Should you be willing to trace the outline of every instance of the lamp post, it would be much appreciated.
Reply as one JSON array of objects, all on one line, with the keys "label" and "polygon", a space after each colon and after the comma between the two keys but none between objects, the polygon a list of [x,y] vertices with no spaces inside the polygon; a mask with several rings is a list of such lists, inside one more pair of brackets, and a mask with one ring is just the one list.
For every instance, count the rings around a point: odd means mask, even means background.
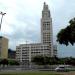
[{"label": "lamp post", "polygon": [[3,16],[7,13],[0,12],[1,16],[2,14],[1,19],[0,25],[0,29],[1,31],[1,27]]}]

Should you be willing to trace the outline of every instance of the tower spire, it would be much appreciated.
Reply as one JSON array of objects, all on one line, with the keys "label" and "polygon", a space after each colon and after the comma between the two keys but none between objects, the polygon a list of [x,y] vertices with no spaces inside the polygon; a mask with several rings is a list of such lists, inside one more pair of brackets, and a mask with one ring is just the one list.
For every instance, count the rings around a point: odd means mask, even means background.
[{"label": "tower spire", "polygon": [[43,10],[48,10],[48,4],[47,6],[46,2],[44,2]]},{"label": "tower spire", "polygon": [[44,2],[44,5],[46,5],[46,2]]},{"label": "tower spire", "polygon": [[47,4],[45,3],[47,2],[44,2],[42,14],[42,17],[46,18],[50,18],[50,11]]}]

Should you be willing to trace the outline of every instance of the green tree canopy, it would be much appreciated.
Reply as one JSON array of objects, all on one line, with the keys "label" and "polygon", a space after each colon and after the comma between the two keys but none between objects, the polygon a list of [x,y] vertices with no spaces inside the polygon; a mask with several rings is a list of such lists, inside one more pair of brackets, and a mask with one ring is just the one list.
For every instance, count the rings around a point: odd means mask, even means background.
[{"label": "green tree canopy", "polygon": [[58,60],[60,60],[56,57],[52,57],[42,56],[36,56],[32,58],[32,62],[38,65],[48,65],[51,64],[49,65],[58,64]]},{"label": "green tree canopy", "polygon": [[66,46],[70,44],[69,43],[73,45],[74,45],[75,41],[75,18],[74,18],[69,21],[69,25],[65,28],[60,30],[60,31],[57,35],[57,42],[59,42],[61,44],[65,44]]},{"label": "green tree canopy", "polygon": [[0,62],[0,64],[3,64],[3,66],[6,65],[8,65],[8,60],[6,59],[2,59]]}]

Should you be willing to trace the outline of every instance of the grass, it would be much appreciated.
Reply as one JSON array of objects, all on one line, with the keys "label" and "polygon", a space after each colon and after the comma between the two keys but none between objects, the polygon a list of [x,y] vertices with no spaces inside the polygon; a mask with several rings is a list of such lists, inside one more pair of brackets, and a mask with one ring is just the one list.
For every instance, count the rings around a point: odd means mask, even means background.
[{"label": "grass", "polygon": [[0,75],[62,75],[60,74],[48,71],[44,72],[46,71],[26,71],[24,72],[1,72]]}]

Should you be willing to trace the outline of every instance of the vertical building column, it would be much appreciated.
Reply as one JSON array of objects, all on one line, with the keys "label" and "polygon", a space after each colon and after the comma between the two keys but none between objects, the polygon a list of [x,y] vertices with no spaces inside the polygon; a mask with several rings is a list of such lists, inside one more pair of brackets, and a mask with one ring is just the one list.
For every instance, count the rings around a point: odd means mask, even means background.
[{"label": "vertical building column", "polygon": [[31,68],[31,45],[29,45],[29,68]]}]

